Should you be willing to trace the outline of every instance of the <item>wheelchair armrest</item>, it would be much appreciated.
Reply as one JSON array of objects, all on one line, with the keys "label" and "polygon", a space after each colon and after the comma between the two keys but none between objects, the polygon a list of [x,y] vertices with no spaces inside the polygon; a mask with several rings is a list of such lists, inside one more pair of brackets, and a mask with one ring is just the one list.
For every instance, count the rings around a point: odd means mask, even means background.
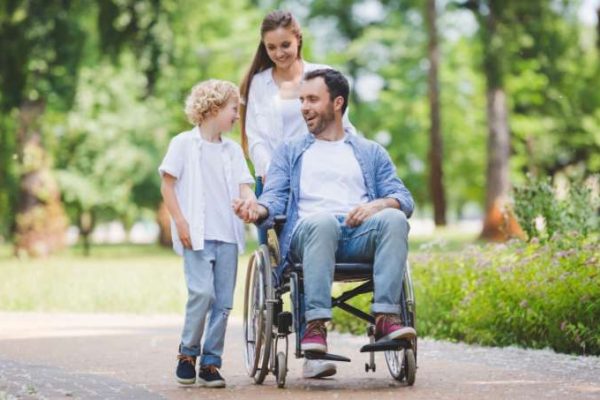
[{"label": "wheelchair armrest", "polygon": [[287,215],[276,215],[274,218],[274,229],[277,235],[278,237],[285,224],[287,219]]}]

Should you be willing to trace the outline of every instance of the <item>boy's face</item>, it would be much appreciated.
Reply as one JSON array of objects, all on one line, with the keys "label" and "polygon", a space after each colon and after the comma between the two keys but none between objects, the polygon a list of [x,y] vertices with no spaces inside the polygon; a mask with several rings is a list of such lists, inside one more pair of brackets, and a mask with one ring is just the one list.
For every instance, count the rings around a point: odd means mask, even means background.
[{"label": "boy's face", "polygon": [[230,131],[235,123],[239,118],[239,114],[238,109],[239,101],[237,97],[231,97],[227,102],[225,106],[221,109],[219,111],[215,117],[216,121],[221,132],[226,132]]}]

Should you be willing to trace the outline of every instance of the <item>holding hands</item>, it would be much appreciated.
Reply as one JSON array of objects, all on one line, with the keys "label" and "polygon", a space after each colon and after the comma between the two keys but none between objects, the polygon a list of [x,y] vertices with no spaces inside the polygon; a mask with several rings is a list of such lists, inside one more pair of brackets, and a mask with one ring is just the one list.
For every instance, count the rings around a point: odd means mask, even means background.
[{"label": "holding hands", "polygon": [[255,198],[250,198],[242,199],[238,198],[233,200],[232,206],[235,214],[246,223],[252,223],[256,222],[259,218],[259,205]]}]

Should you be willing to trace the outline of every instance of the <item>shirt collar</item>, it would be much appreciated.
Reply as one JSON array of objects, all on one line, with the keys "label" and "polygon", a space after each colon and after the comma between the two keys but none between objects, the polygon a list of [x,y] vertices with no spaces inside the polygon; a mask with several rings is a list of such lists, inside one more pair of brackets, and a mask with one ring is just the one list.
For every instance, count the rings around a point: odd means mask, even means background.
[{"label": "shirt collar", "polygon": [[[196,125],[191,131],[192,137],[194,141],[195,144],[199,146],[206,141],[202,138],[199,126]],[[223,147],[228,147],[230,143],[227,139],[222,137],[221,139],[222,141]]]}]

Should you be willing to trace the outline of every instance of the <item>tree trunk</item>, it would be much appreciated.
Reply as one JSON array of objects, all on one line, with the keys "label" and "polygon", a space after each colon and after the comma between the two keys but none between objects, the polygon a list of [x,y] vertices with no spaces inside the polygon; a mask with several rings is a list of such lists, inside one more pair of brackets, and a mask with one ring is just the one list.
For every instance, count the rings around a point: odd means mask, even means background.
[{"label": "tree trunk", "polygon": [[172,244],[171,233],[170,220],[170,216],[167,208],[164,202],[161,203],[157,212],[157,222],[159,226],[159,243],[161,246],[170,247]]},{"label": "tree trunk", "polygon": [[82,211],[79,215],[78,224],[82,241],[83,249],[83,253],[85,257],[89,256],[91,252],[91,245],[90,236],[94,229],[96,220],[93,211]]},{"label": "tree trunk", "polygon": [[596,42],[597,48],[600,52],[600,5],[596,11],[597,15],[597,35]]},{"label": "tree trunk", "polygon": [[441,126],[439,93],[438,70],[440,54],[438,44],[436,0],[427,0],[426,11],[426,15],[428,34],[428,57],[429,61],[428,82],[428,89],[430,109],[430,147],[428,156],[429,160],[429,186],[434,212],[434,219],[436,226],[442,226],[446,225],[446,203],[444,186],[443,181],[443,169],[442,165],[443,151],[443,143],[441,133]]},{"label": "tree trunk", "polygon": [[496,14],[503,6],[501,1],[490,1],[488,13],[484,18],[483,26],[484,56],[483,62],[487,88],[487,116],[488,134],[487,149],[488,159],[486,177],[486,189],[485,212],[482,231],[480,237],[487,240],[504,241],[514,236],[523,237],[524,235],[514,215],[508,208],[509,177],[510,137],[508,117],[508,108],[503,84],[504,68],[504,59],[502,41],[497,36],[497,27]]},{"label": "tree trunk", "polygon": [[28,254],[30,256],[46,256],[64,247],[67,224],[67,218],[61,202],[59,189],[56,181],[51,173],[45,149],[43,147],[37,124],[44,108],[42,101],[25,102],[19,109],[19,127],[17,132],[19,165],[21,174],[20,179],[19,198],[17,212],[14,250],[16,255]]}]

